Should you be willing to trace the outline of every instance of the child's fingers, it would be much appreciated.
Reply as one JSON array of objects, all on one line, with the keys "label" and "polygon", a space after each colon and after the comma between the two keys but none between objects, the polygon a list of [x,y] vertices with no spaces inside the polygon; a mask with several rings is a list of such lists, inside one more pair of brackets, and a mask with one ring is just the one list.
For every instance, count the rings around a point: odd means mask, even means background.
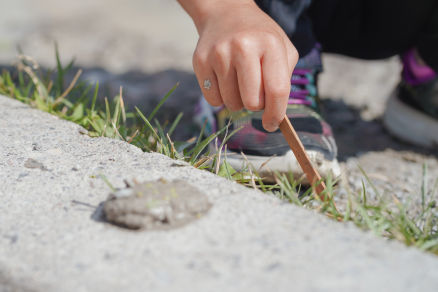
[{"label": "child's fingers", "polygon": [[285,46],[282,44],[273,44],[265,53],[263,57],[262,66],[263,81],[265,94],[265,110],[263,116],[263,127],[268,131],[275,131],[284,117],[286,112],[286,109],[290,91],[290,71],[287,59],[288,58]]},{"label": "child's fingers", "polygon": [[195,52],[193,59],[193,66],[199,85],[206,100],[213,106],[219,106],[223,104],[223,101],[220,94],[218,81],[215,73],[211,66],[207,60],[207,58],[203,58],[199,52]]},{"label": "child's fingers", "polygon": [[239,90],[242,101],[245,108],[252,111],[258,111],[264,109],[264,103],[263,86],[261,81],[262,77],[261,71],[260,56],[254,53],[249,53],[244,56],[240,55],[236,57],[236,67]]},{"label": "child's fingers", "polygon": [[222,100],[225,105],[229,110],[234,111],[240,110],[243,106],[240,97],[237,80],[237,74],[231,61],[231,48],[228,42],[218,42],[210,49],[209,54],[209,61],[214,71],[217,78],[218,86],[220,95]]},{"label": "child's fingers", "polygon": [[216,72],[219,84],[219,89],[221,97],[225,105],[228,109],[232,111],[236,111],[241,110],[243,106],[240,95],[239,90],[237,79],[237,74],[235,69],[231,66],[227,71],[218,70],[214,71]]}]

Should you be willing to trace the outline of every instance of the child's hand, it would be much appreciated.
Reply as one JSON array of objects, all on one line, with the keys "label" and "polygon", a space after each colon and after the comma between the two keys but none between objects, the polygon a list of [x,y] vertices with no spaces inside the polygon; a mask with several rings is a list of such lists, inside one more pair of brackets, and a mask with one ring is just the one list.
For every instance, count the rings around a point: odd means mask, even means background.
[{"label": "child's hand", "polygon": [[[235,111],[245,108],[252,111],[265,109],[263,116],[263,127],[269,131],[275,131],[285,114],[290,90],[290,77],[298,59],[298,53],[282,29],[252,1],[240,0],[222,0],[218,1],[206,0],[201,0],[205,6],[199,17],[193,17],[200,36],[198,44],[193,57],[193,66],[201,88],[206,99],[213,106],[225,105],[228,109]],[[204,87],[204,82],[207,78],[211,82],[210,90]]]}]

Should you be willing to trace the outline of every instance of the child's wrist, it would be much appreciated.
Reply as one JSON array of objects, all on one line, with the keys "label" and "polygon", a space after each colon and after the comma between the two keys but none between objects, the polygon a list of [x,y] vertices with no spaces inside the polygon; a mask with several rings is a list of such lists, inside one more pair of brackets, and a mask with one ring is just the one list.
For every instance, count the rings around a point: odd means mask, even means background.
[{"label": "child's wrist", "polygon": [[[205,24],[210,17],[219,13],[222,11],[226,11],[228,7],[232,6],[241,5],[255,4],[253,0],[179,0],[193,20],[198,31],[198,32],[202,31]],[[185,4],[191,4],[186,6]]]}]

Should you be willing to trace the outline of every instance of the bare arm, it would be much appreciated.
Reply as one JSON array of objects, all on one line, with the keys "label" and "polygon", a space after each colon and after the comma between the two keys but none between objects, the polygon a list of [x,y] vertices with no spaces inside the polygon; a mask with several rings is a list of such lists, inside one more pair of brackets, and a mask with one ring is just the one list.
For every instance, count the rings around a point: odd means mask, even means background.
[{"label": "bare arm", "polygon": [[[207,101],[214,106],[225,104],[230,110],[239,110],[243,108],[254,111],[264,109],[263,120],[263,127],[269,131],[275,131],[285,114],[290,87],[290,77],[298,59],[298,53],[282,29],[251,0],[177,0],[193,19],[199,34],[199,40],[193,56],[193,66],[200,86]],[[212,86],[209,90],[202,87],[205,79],[211,80]]]}]

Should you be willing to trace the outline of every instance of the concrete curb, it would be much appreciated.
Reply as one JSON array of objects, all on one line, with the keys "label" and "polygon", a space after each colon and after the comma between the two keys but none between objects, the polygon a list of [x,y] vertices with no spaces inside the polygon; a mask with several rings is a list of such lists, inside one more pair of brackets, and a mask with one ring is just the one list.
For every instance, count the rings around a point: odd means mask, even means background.
[{"label": "concrete curb", "polygon": [[[189,166],[175,166],[175,162],[159,154],[144,153],[139,149],[126,143],[106,138],[91,138],[80,133],[80,127],[29,107],[19,102],[0,96],[0,276],[0,286],[7,290],[17,290],[58,291],[338,291],[435,291],[438,286],[438,261],[436,257],[395,242],[388,242],[371,234],[362,232],[349,224],[337,223],[313,212],[296,207],[275,198],[228,181],[205,171],[197,170]],[[94,220],[95,208],[107,197],[110,190],[101,179],[95,177],[102,173],[117,187],[123,187],[123,179],[152,180],[160,178],[185,180],[205,192],[213,206],[206,216],[182,228],[168,231],[134,232],[125,230]],[[28,159],[34,159],[45,167],[29,168],[24,166]]]}]

